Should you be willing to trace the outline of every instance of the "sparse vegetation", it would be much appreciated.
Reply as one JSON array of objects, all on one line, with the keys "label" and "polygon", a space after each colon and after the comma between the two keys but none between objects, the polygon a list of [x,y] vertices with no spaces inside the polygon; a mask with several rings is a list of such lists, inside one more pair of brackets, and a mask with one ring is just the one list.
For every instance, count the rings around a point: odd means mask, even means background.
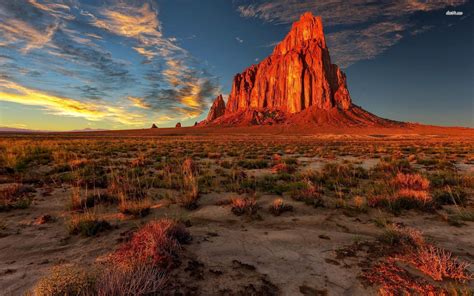
[{"label": "sparse vegetation", "polygon": [[[368,281],[383,293],[404,294],[469,295],[469,278],[472,267],[467,264],[468,257],[460,249],[469,249],[469,235],[455,236],[449,232],[468,233],[473,221],[474,178],[470,174],[474,161],[473,144],[465,139],[455,143],[446,138],[398,138],[386,135],[351,137],[321,136],[303,137],[273,136],[211,137],[173,136],[148,138],[72,137],[66,139],[59,136],[11,137],[0,140],[0,239],[7,241],[11,238],[24,240],[26,245],[11,251],[19,271],[1,270],[0,275],[21,272],[34,277],[18,258],[37,245],[30,237],[41,239],[41,248],[49,251],[60,246],[68,254],[80,253],[84,258],[96,253],[99,258],[87,258],[89,262],[98,262],[83,269],[82,265],[63,267],[42,278],[34,288],[38,295],[50,295],[47,291],[77,291],[97,295],[164,294],[175,285],[198,287],[219,276],[223,279],[235,278],[244,288],[231,291],[242,294],[255,293],[249,285],[259,286],[252,280],[264,281],[242,255],[242,247],[234,242],[243,238],[254,237],[259,243],[244,250],[262,256],[262,266],[268,267],[264,250],[274,241],[282,241],[280,257],[286,257],[285,249],[294,240],[300,243],[292,252],[319,252],[327,244],[354,243],[346,252],[357,263],[341,262],[329,252],[321,252],[325,264],[341,265],[341,274],[355,279],[354,266],[359,266]],[[214,246],[223,244],[238,260],[231,272],[193,258],[193,252],[201,252],[202,258],[215,254]],[[420,228],[427,223],[436,223],[440,232],[425,239],[418,231],[404,225]],[[45,254],[44,267],[63,262],[62,257]],[[190,240],[190,233],[176,219],[184,223],[197,238],[188,251],[181,246]],[[451,248],[451,244],[437,244],[441,239],[447,242],[458,239],[459,249]],[[245,276],[236,277],[235,270],[245,268]],[[147,221],[155,217],[174,217],[170,220]],[[311,287],[299,287],[306,293],[314,293]],[[312,268],[310,261],[301,263],[303,268]],[[111,250],[105,255],[99,254],[98,250]],[[52,239],[49,230],[59,234]]]},{"label": "sparse vegetation", "polygon": [[94,236],[101,232],[111,229],[111,225],[105,220],[99,218],[97,214],[91,211],[86,211],[85,213],[73,214],[70,219],[68,226],[69,232],[70,234],[75,235],[80,234],[84,236]]},{"label": "sparse vegetation", "polygon": [[257,213],[258,207],[255,199],[251,198],[233,198],[231,202],[232,211],[235,215],[240,216],[245,214],[246,215],[251,216]]}]

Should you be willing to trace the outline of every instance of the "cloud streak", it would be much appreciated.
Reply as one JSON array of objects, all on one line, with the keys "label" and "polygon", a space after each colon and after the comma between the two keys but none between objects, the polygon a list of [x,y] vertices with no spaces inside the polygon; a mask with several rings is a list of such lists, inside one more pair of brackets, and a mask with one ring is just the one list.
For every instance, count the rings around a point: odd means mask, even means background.
[{"label": "cloud streak", "polygon": [[294,22],[303,12],[310,11],[317,15],[321,15],[325,26],[334,28],[334,32],[327,34],[328,43],[331,48],[331,52],[336,62],[346,68],[357,61],[374,58],[401,40],[406,32],[411,30],[420,32],[416,25],[410,18],[414,14],[420,12],[427,12],[464,4],[467,0],[424,1],[420,0],[386,1],[372,1],[368,2],[364,0],[345,1],[339,0],[318,1],[308,0],[258,0],[250,2],[246,0],[237,1],[236,9],[242,17],[251,18],[259,18],[266,22],[278,24],[286,24]]},{"label": "cloud streak", "polygon": [[143,124],[143,117],[139,115],[130,113],[122,108],[89,102],[85,102],[70,98],[49,94],[43,91],[29,88],[8,80],[0,79],[0,101],[10,102],[24,105],[35,106],[39,106],[56,115],[76,117],[81,117],[91,121],[108,120],[123,124],[132,125]]}]

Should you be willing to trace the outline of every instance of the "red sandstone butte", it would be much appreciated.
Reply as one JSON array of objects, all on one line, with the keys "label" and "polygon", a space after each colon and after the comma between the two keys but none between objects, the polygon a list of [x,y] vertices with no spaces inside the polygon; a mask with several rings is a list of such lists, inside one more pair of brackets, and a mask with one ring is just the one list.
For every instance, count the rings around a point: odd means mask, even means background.
[{"label": "red sandstone butte", "polygon": [[337,65],[331,63],[329,51],[326,44],[321,17],[316,17],[309,12],[301,16],[299,20],[295,22],[287,36],[274,48],[273,53],[258,64],[251,66],[235,76],[233,82],[232,89],[223,113],[223,101],[221,95],[214,102],[207,118],[202,125],[251,125],[291,123],[326,125],[352,126],[357,125],[396,125],[401,123],[380,118],[353,104],[347,87],[345,74],[341,71]]}]

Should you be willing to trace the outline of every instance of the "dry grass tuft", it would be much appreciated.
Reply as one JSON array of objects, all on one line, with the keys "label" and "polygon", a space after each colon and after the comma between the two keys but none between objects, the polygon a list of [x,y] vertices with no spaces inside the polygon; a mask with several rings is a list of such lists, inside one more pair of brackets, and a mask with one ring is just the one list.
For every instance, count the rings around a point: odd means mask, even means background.
[{"label": "dry grass tuft", "polygon": [[105,220],[99,218],[95,212],[89,211],[84,212],[86,213],[74,214],[72,215],[70,220],[68,224],[69,233],[73,235],[80,234],[84,236],[94,236],[101,232],[108,230],[112,228],[110,224]]},{"label": "dry grass tuft", "polygon": [[183,163],[182,168],[183,182],[183,186],[181,196],[178,201],[179,204],[185,208],[189,209],[193,209],[197,208],[197,201],[199,197],[199,190],[197,174],[197,168],[192,159],[188,158]]},{"label": "dry grass tuft", "polygon": [[256,214],[258,207],[255,199],[247,198],[233,198],[231,202],[231,206],[232,206],[231,210],[235,215],[240,216],[245,214],[250,216]]},{"label": "dry grass tuft", "polygon": [[55,266],[49,275],[41,279],[36,285],[33,290],[33,294],[39,296],[64,295],[69,295],[86,296],[95,294],[95,288],[97,277],[95,273],[87,269],[74,266]]},{"label": "dry grass tuft", "polygon": [[293,206],[285,204],[283,200],[284,199],[278,198],[273,201],[271,206],[270,206],[269,210],[273,215],[278,216],[285,212],[294,210],[293,209]]},{"label": "dry grass tuft", "polygon": [[113,268],[113,265],[105,269],[96,284],[96,295],[101,296],[108,296],[149,295],[156,295],[163,289],[167,281],[166,273],[162,269],[148,265],[137,265],[130,269]]},{"label": "dry grass tuft", "polygon": [[119,211],[122,213],[126,215],[130,215],[136,217],[143,217],[147,216],[150,212],[151,206],[152,205],[151,201],[147,199],[145,200],[126,200],[124,199],[120,202],[119,207]]},{"label": "dry grass tuft", "polygon": [[33,188],[20,184],[13,184],[8,186],[1,189],[0,192],[0,211],[7,211],[13,209],[22,209],[26,208],[30,205],[31,201],[29,197],[29,193],[33,192],[35,190]]}]

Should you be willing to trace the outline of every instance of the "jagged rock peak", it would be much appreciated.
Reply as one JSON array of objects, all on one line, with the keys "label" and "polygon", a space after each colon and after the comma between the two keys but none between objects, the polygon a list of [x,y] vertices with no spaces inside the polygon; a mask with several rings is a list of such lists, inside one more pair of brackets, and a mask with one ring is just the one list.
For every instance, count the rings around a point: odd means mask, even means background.
[{"label": "jagged rock peak", "polygon": [[315,42],[322,48],[326,48],[326,43],[323,28],[322,20],[320,16],[313,16],[311,12],[307,12],[300,16],[299,20],[294,23],[290,31],[284,39],[274,48],[273,54],[284,54],[296,47],[302,46],[309,40]]},{"label": "jagged rock peak", "polygon": [[215,120],[215,119],[224,115],[225,113],[225,107],[226,109],[225,103],[223,99],[222,94],[218,95],[220,96],[217,96],[213,103],[211,107],[208,115],[206,120],[209,121]]}]

